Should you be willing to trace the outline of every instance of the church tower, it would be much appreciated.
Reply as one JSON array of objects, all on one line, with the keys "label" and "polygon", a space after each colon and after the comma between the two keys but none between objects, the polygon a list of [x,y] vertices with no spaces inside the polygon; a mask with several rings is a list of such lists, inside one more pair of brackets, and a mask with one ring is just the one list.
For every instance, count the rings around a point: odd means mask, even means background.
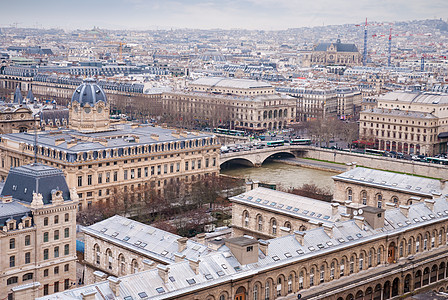
[{"label": "church tower", "polygon": [[74,91],[69,108],[69,128],[82,132],[97,132],[109,130],[110,122],[109,118],[110,112],[106,96],[102,88],[97,84],[95,79],[90,78],[84,80],[84,82]]}]

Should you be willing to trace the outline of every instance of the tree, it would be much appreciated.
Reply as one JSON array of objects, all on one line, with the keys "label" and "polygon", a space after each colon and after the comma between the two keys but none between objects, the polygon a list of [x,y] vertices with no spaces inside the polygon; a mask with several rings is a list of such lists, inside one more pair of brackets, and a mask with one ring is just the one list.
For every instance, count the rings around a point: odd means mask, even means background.
[{"label": "tree", "polygon": [[297,188],[293,188],[288,191],[289,193],[315,199],[324,201],[331,202],[333,195],[328,189],[325,189],[321,188],[314,184],[303,184],[301,187]]}]

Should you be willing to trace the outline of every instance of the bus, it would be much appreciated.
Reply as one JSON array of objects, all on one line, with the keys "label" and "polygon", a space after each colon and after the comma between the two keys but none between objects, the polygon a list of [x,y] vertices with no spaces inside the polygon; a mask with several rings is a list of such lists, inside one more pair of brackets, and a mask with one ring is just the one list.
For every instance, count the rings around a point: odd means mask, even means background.
[{"label": "bus", "polygon": [[311,145],[311,140],[309,139],[293,139],[290,141],[290,145]]},{"label": "bus", "polygon": [[243,136],[245,135],[245,131],[237,130],[229,130],[229,134],[231,135],[238,136]]},{"label": "bus", "polygon": [[267,144],[268,147],[272,147],[283,146],[284,144],[284,140],[278,140],[274,141],[268,141]]},{"label": "bus", "polygon": [[229,132],[229,129],[221,128],[214,128],[213,131],[214,133],[223,134],[227,134],[228,136]]},{"label": "bus", "polygon": [[366,148],[365,150],[365,154],[380,156],[386,156],[386,152],[385,150],[381,150],[373,149]]},{"label": "bus", "polygon": [[425,160],[426,162],[439,164],[448,165],[448,159],[432,157],[426,157]]}]

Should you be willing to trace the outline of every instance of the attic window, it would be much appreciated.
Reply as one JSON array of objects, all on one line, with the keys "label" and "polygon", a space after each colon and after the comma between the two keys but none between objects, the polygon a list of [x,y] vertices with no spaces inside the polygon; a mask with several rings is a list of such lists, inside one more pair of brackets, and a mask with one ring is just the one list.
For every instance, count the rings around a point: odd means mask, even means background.
[{"label": "attic window", "polygon": [[304,251],[301,249],[295,251],[300,255],[304,254]]},{"label": "attic window", "polygon": [[310,215],[310,216],[314,216],[315,214],[315,212],[311,212]]},{"label": "attic window", "polygon": [[263,203],[263,204],[267,204],[269,201],[268,200],[264,200]]},{"label": "attic window", "polygon": [[123,241],[127,241],[131,238],[129,236],[125,236],[123,239]]},{"label": "attic window", "polygon": [[311,246],[307,248],[311,251],[315,251],[315,248],[312,246]]},{"label": "attic window", "polygon": [[329,246],[333,246],[333,243],[330,241],[328,241],[327,244]]},{"label": "attic window", "polygon": [[235,265],[234,270],[238,272],[239,271],[241,271],[241,267],[240,266],[236,266]]},{"label": "attic window", "polygon": [[140,247],[143,248],[147,246],[147,243],[141,243]]},{"label": "attic window", "polygon": [[252,200],[253,198],[254,197],[250,196],[246,198],[249,200]]},{"label": "attic window", "polygon": [[197,251],[201,248],[199,247],[201,246],[197,245],[192,248],[194,251]]},{"label": "attic window", "polygon": [[432,219],[436,217],[432,214],[429,214],[429,217]]},{"label": "attic window", "polygon": [[115,232],[110,236],[115,237],[120,233],[116,232]]},{"label": "attic window", "polygon": [[226,274],[224,272],[220,270],[221,271],[217,271],[217,275],[220,277],[224,276]]},{"label": "attic window", "polygon": [[293,208],[290,206],[288,206],[287,205],[286,210],[291,210]]},{"label": "attic window", "polygon": [[137,294],[139,295],[138,296],[142,299],[146,298],[147,297],[148,297],[146,293],[147,292],[141,292]]},{"label": "attic window", "polygon": [[193,277],[192,279],[188,279],[186,280],[188,284],[192,285],[196,283],[195,279]]},{"label": "attic window", "polygon": [[326,220],[330,219],[330,216],[325,216],[322,218]]},{"label": "attic window", "polygon": [[278,203],[274,202],[273,202],[269,205],[274,206]]},{"label": "attic window", "polygon": [[164,293],[165,291],[163,287],[158,287],[160,288],[156,288],[156,291],[159,293]]},{"label": "attic window", "polygon": [[324,247],[324,245],[323,244],[318,244],[317,246],[319,249],[323,249]]},{"label": "attic window", "polygon": [[293,208],[295,209],[292,211],[297,212],[299,211],[299,208]]},{"label": "attic window", "polygon": [[357,233],[356,235],[358,238],[362,238],[363,237],[361,233]]},{"label": "attic window", "polygon": [[277,256],[273,256],[272,258],[274,261],[278,261],[281,259]]},{"label": "attic window", "polygon": [[210,274],[206,274],[205,277],[207,280],[212,280],[213,278],[214,277]]},{"label": "attic window", "polygon": [[342,238],[340,238],[339,237],[338,242],[343,243],[346,241]]},{"label": "attic window", "polygon": [[284,257],[291,258],[292,257],[291,253],[287,252],[283,254],[286,256]]},{"label": "attic window", "polygon": [[261,202],[263,200],[259,198],[255,200],[257,201],[255,202]]},{"label": "attic window", "polygon": [[100,231],[103,233],[107,231],[107,228],[104,228]]},{"label": "attic window", "polygon": [[18,186],[14,185],[12,186],[12,190],[16,191],[17,187]]},{"label": "attic window", "polygon": [[283,204],[279,204],[278,207],[279,208],[283,208],[284,205]]},{"label": "attic window", "polygon": [[173,276],[169,276],[169,280],[172,282],[175,282],[175,278]]},{"label": "attic window", "polygon": [[223,264],[220,266],[224,269],[227,269],[227,265]]},{"label": "attic window", "polygon": [[164,250],[161,254],[162,256],[166,256],[168,253],[168,251]]},{"label": "attic window", "polygon": [[420,220],[416,218],[412,219],[415,221],[413,222],[419,222]]},{"label": "attic window", "polygon": [[24,191],[25,195],[27,192],[27,188],[25,188]]},{"label": "attic window", "polygon": [[350,241],[355,239],[351,236],[347,236],[347,239]]},{"label": "attic window", "polygon": [[310,211],[306,210],[301,213],[305,214],[309,214],[307,213]]},{"label": "attic window", "polygon": [[136,241],[138,242],[133,243],[138,246],[139,245],[141,244],[141,241]]},{"label": "attic window", "polygon": [[423,216],[420,218],[425,221],[427,220],[427,217]]},{"label": "attic window", "polygon": [[133,300],[133,297],[131,296],[128,296],[124,297],[124,300]]}]

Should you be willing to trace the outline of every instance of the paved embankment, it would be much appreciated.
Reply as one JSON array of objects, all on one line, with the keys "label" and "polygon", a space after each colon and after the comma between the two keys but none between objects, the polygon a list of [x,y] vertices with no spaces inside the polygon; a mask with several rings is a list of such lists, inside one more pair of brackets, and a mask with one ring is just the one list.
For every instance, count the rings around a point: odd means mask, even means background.
[{"label": "paved embankment", "polygon": [[310,159],[298,158],[283,158],[281,159],[276,159],[273,161],[294,165],[315,169],[333,172],[337,173],[341,173],[347,171],[347,167],[344,165],[328,162],[318,161]]}]

